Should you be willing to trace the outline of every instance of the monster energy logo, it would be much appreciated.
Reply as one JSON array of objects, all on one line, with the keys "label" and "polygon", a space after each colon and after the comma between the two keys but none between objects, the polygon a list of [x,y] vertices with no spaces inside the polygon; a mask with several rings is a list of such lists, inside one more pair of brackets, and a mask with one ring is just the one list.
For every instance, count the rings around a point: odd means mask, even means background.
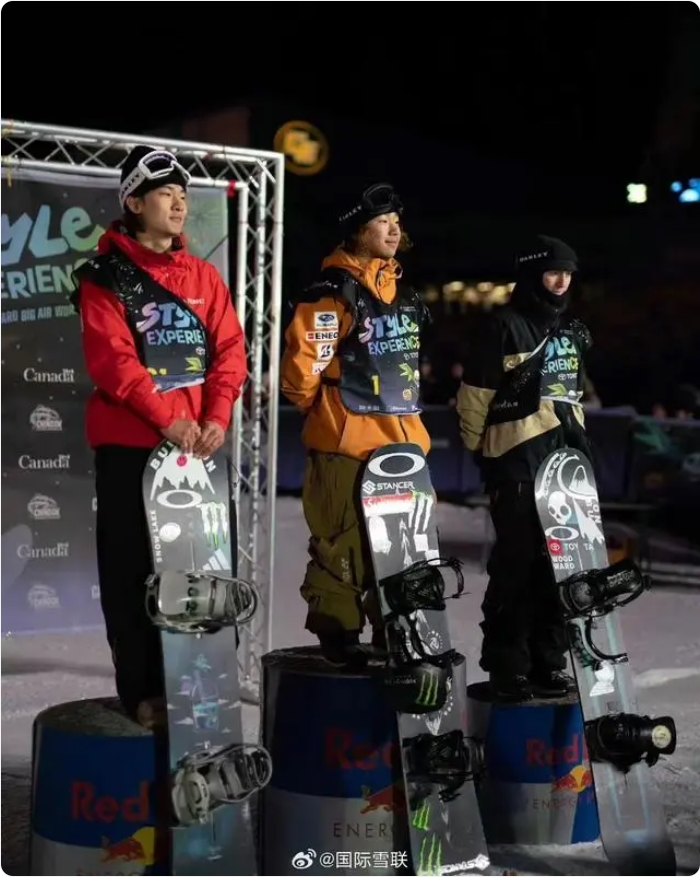
[{"label": "monster energy logo", "polygon": [[415,829],[422,830],[427,830],[429,825],[430,802],[424,801],[416,811],[412,823]]},{"label": "monster energy logo", "polygon": [[432,707],[436,707],[438,699],[439,679],[438,674],[429,674],[425,673],[421,675],[420,687],[416,703],[421,706]]},{"label": "monster energy logo", "polygon": [[215,549],[219,547],[220,539],[224,543],[228,541],[228,517],[225,503],[221,502],[210,502],[208,503],[202,503],[199,507],[202,515],[203,527],[206,540],[208,545]]},{"label": "monster energy logo", "polygon": [[428,837],[423,838],[420,849],[419,863],[416,872],[417,875],[441,875],[442,871],[442,864],[441,860],[442,848],[442,844],[441,839],[433,833]]},{"label": "monster energy logo", "polygon": [[[441,875],[442,861],[441,863],[442,845],[441,839],[436,834],[432,833],[422,839],[420,850],[418,866],[415,873],[421,877],[425,875]],[[424,801],[417,809],[412,820],[412,824],[415,829],[422,831],[429,831],[430,802]]]}]

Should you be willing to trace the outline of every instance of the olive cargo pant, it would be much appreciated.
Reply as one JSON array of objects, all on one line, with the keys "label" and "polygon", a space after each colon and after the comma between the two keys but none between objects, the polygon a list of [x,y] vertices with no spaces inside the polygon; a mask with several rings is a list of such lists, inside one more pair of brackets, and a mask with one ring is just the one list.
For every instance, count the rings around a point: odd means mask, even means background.
[{"label": "olive cargo pant", "polygon": [[367,617],[374,627],[381,627],[381,618],[376,608],[373,572],[369,555],[360,503],[360,481],[364,462],[346,456],[311,451],[307,459],[302,494],[304,515],[310,531],[309,548],[310,557],[300,594],[308,604],[306,628],[314,634],[332,633],[338,631],[362,631]]}]

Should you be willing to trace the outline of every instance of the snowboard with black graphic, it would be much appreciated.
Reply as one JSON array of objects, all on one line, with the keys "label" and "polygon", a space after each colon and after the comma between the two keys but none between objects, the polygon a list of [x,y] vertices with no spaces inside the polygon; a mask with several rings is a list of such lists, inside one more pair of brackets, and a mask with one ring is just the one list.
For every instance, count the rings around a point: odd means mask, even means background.
[{"label": "snowboard with black graphic", "polygon": [[633,560],[626,558],[610,567],[607,552],[594,473],[589,460],[578,450],[564,448],[549,455],[540,467],[535,480],[535,497],[546,545],[567,626],[572,662],[580,697],[603,847],[609,860],[622,875],[675,875],[675,853],[667,832],[666,818],[651,767],[660,755],[674,752],[676,737],[674,719],[641,717],[621,627],[624,605],[639,596],[650,585]]},{"label": "snowboard with black graphic", "polygon": [[221,451],[203,461],[165,441],[152,452],[144,473],[143,492],[154,571],[146,585],[145,600],[150,617],[160,630],[168,712],[168,746],[172,812],[171,875],[249,875],[257,873],[248,798],[269,778],[265,752],[243,744],[237,653],[237,625],[251,616],[256,604],[253,592],[243,583],[240,588],[234,578],[237,564],[237,532],[228,461]]},{"label": "snowboard with black graphic", "polygon": [[483,870],[490,865],[474,785],[474,759],[466,728],[466,658],[451,648],[445,599],[445,582],[439,567],[451,566],[459,581],[456,596],[464,589],[459,560],[441,561],[435,510],[435,497],[425,456],[416,444],[391,444],[370,455],[361,479],[361,502],[377,585],[377,595],[386,629],[388,660],[379,677],[397,713],[414,874],[464,873]]}]

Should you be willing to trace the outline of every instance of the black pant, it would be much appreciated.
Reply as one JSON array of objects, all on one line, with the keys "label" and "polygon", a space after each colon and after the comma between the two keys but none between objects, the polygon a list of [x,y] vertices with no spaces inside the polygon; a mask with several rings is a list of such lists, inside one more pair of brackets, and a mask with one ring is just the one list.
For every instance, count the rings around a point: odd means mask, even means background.
[{"label": "black pant", "polygon": [[568,644],[553,576],[536,510],[533,484],[508,482],[491,492],[491,515],[496,534],[496,538],[487,566],[489,581],[482,606],[483,618],[481,625],[483,633],[481,668],[491,673],[528,675],[531,670],[565,669]]},{"label": "black pant", "polygon": [[164,692],[160,640],[157,630],[148,617],[145,607],[145,579],[153,572],[147,526],[142,493],[142,476],[151,450],[118,446],[102,446],[96,450],[95,459],[97,508],[96,535],[98,568],[101,604],[115,668],[117,692],[127,712],[134,714],[139,703],[146,698],[162,696]]}]

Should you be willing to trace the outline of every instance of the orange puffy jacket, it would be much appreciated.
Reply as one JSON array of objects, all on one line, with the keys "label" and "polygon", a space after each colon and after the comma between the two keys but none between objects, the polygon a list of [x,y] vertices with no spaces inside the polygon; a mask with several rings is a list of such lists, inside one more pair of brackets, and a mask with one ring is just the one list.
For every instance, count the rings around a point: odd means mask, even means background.
[{"label": "orange puffy jacket", "polygon": [[[286,346],[281,365],[281,389],[286,398],[306,415],[302,435],[303,442],[307,448],[329,453],[336,453],[363,460],[378,448],[395,442],[415,442],[427,454],[430,449],[430,438],[418,414],[397,416],[353,413],[343,405],[339,388],[322,384],[322,374],[335,380],[340,377],[340,361],[335,355],[322,366],[318,360],[317,344],[306,339],[317,329],[315,315],[324,312],[336,312],[339,338],[331,343],[335,353],[338,342],[348,334],[354,323],[349,305],[341,299],[329,296],[312,303],[301,302],[296,305],[294,316],[285,334]],[[375,259],[364,265],[342,249],[337,249],[322,262],[322,268],[340,268],[352,274],[362,285],[383,302],[391,303],[397,295],[396,281],[402,274],[398,261]]]}]

